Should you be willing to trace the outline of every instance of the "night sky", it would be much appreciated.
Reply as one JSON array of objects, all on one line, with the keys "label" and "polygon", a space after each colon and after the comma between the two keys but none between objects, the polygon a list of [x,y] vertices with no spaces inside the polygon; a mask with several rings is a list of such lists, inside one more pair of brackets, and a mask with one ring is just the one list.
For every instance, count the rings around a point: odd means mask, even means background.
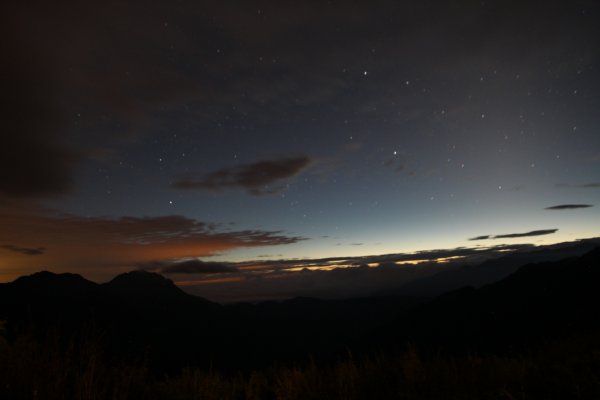
[{"label": "night sky", "polygon": [[[427,260],[509,250],[525,245],[555,243],[600,236],[600,5],[594,1],[172,1],[138,2],[108,0],[100,2],[12,2],[2,7],[1,27],[2,131],[0,147],[0,282],[41,270],[76,273],[103,282],[119,273],[140,268],[165,274],[191,292],[218,299],[291,296],[307,285],[333,291],[352,274],[345,270],[370,268],[373,276],[384,266],[379,261]],[[430,263],[422,269],[438,270],[443,264]]]}]

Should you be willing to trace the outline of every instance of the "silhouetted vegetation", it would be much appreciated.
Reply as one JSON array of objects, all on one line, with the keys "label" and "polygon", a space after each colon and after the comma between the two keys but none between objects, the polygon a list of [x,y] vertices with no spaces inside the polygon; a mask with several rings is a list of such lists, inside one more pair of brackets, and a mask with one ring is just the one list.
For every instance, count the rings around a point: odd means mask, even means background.
[{"label": "silhouetted vegetation", "polygon": [[459,356],[436,354],[424,356],[412,345],[399,352],[354,358],[350,353],[342,360],[331,365],[320,365],[312,361],[301,365],[286,365],[237,374],[224,374],[208,369],[184,368],[176,374],[156,376],[150,372],[143,360],[127,363],[113,363],[94,339],[74,340],[65,343],[54,335],[49,335],[41,342],[28,335],[20,336],[10,344],[4,340],[0,346],[0,399],[79,399],[83,400],[120,399],[204,399],[208,400],[247,399],[307,400],[314,399],[539,399],[600,399],[600,342],[598,333],[573,337],[540,347],[534,351],[503,356],[467,354]]}]

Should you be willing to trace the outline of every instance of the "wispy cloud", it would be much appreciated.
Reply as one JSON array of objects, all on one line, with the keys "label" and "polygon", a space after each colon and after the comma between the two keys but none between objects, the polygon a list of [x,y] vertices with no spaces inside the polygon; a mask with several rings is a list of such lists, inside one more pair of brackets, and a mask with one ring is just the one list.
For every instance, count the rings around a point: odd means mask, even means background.
[{"label": "wispy cloud", "polygon": [[563,205],[558,205],[544,208],[547,210],[566,210],[575,209],[588,208],[593,207],[593,205],[587,204],[561,204]]},{"label": "wispy cloud", "polygon": [[41,255],[45,253],[46,249],[43,247],[32,248],[22,247],[17,246],[9,244],[5,244],[7,245],[0,245],[0,248],[6,249],[7,250],[25,255],[33,256],[37,255]]},{"label": "wispy cloud", "polygon": [[490,239],[491,237],[491,235],[482,235],[480,236],[479,236],[472,238],[468,239],[471,241],[484,240]]},{"label": "wispy cloud", "polygon": [[545,229],[543,230],[537,230],[521,233],[500,234],[496,235],[483,235],[475,237],[469,239],[470,241],[474,241],[492,239],[515,238],[530,237],[546,235],[552,234],[558,231],[558,229]]},{"label": "wispy cloud", "polygon": [[[360,266],[369,265],[422,264],[444,262],[455,260],[477,259],[490,257],[501,253],[526,249],[534,246],[530,244],[521,244],[507,245],[503,244],[489,247],[462,247],[451,249],[439,249],[420,251],[412,253],[398,253],[362,256],[343,256],[323,258],[312,258],[244,261],[240,262],[220,262],[216,263],[197,260],[199,270],[203,269],[205,264],[215,264],[216,270],[223,269],[236,270],[249,276],[257,272],[262,273],[266,271],[277,272],[299,271],[305,268],[316,270],[326,270],[351,268]],[[162,267],[177,264],[183,261],[159,262],[140,264],[141,268],[154,270],[160,272]],[[170,271],[164,273],[175,273],[172,269]]]},{"label": "wispy cloud", "polygon": [[[8,243],[2,247],[8,251],[3,258],[16,270],[23,267],[22,274],[50,266],[58,270],[76,270],[93,279],[102,279],[134,267],[138,264],[158,260],[183,260],[190,258],[211,256],[235,249],[268,246],[293,244],[306,239],[298,236],[290,236],[280,231],[252,230],[241,230],[229,231],[227,225],[208,223],[179,215],[147,217],[86,217],[63,213],[33,205],[17,203],[5,203],[0,208],[0,243]],[[35,255],[36,264],[24,259],[22,254]],[[28,242],[42,245],[37,248],[30,248]]]},{"label": "wispy cloud", "polygon": [[250,164],[221,169],[204,175],[198,178],[183,177],[177,180],[173,185],[174,188],[185,190],[211,190],[216,191],[234,188],[241,188],[247,190],[250,194],[257,195],[273,194],[282,190],[283,186],[279,185],[280,181],[291,178],[298,174],[309,165],[311,161],[309,157],[305,156],[294,157],[260,161]]},{"label": "wispy cloud", "polygon": [[503,234],[494,236],[494,239],[509,238],[514,238],[529,237],[547,235],[552,234],[558,231],[558,229],[547,229],[543,230],[536,230],[523,233],[519,233]]},{"label": "wispy cloud", "polygon": [[195,259],[181,261],[167,262],[158,261],[137,265],[141,269],[167,274],[211,274],[234,273],[239,272],[239,269],[231,263],[221,262],[209,262]]},{"label": "wispy cloud", "polygon": [[591,183],[575,184],[570,184],[560,183],[555,186],[560,187],[580,188],[600,188],[600,182],[589,182]]},{"label": "wispy cloud", "polygon": [[237,268],[239,272],[227,274],[215,273],[180,274],[176,278],[177,284],[185,287],[186,291],[218,301],[254,301],[263,299],[286,298],[298,296],[325,297],[323,298],[365,296],[395,290],[405,283],[466,265],[478,263],[513,252],[524,251],[537,247],[531,244],[520,244],[510,245],[502,244],[497,246],[483,247],[463,247],[451,249],[437,249],[411,253],[388,254],[359,257],[343,257],[315,259],[261,260],[236,263],[222,263]]}]

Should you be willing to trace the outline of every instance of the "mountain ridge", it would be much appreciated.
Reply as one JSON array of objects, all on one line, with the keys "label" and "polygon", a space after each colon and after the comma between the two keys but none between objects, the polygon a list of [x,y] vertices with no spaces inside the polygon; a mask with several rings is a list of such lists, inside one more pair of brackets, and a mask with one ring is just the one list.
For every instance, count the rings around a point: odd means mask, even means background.
[{"label": "mountain ridge", "polygon": [[[550,262],[526,264],[503,280],[476,288],[466,287],[448,292],[432,300],[381,296],[341,300],[302,298],[253,304],[219,305],[183,292],[169,280],[156,274],[141,272],[125,274],[105,284],[97,284],[73,275],[38,274],[0,287],[0,319],[7,319],[12,330],[34,323],[38,335],[57,326],[70,334],[89,321],[102,328],[109,347],[116,357],[136,357],[150,353],[152,367],[159,371],[210,361],[216,367],[250,369],[280,361],[297,362],[311,356],[337,359],[350,350],[368,353],[410,343],[433,348],[495,351],[529,344],[591,329],[600,329],[600,312],[594,306],[600,302],[600,246],[581,256]],[[94,288],[87,296],[53,296],[51,289],[29,299],[24,292],[17,296],[15,288],[36,282],[73,281]],[[127,288],[139,283],[142,289],[129,293]]]}]

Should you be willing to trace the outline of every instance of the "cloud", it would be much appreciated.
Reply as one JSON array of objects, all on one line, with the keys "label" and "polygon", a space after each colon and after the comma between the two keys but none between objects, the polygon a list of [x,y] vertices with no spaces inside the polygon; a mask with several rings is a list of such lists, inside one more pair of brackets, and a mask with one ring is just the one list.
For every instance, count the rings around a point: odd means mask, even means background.
[{"label": "cloud", "polygon": [[573,209],[588,208],[593,207],[593,205],[585,204],[561,204],[563,205],[558,205],[544,208],[547,210],[564,210]]},{"label": "cloud", "polygon": [[[207,223],[179,215],[139,217],[84,217],[44,208],[32,203],[7,202],[0,205],[0,243],[10,243],[13,256],[9,253],[2,256],[2,265],[10,265],[16,273],[23,274],[50,265],[58,272],[76,269],[91,279],[102,280],[141,264],[158,260],[178,260],[196,257],[206,257],[241,248],[284,245],[296,243],[306,238],[287,235],[280,231],[252,230],[241,230],[229,231],[226,225]],[[39,265],[18,257],[14,249],[29,249],[27,243],[37,243],[49,250],[35,258]]]},{"label": "cloud", "polygon": [[555,233],[559,229],[546,229],[544,230],[536,230],[523,233],[516,233],[493,235],[484,235],[471,238],[468,240],[473,241],[491,239],[515,238],[529,237],[546,235]]},{"label": "cloud", "polygon": [[[274,259],[268,260],[254,260],[238,262],[229,262],[225,261],[217,263],[234,268],[241,273],[247,274],[262,273],[268,271],[286,272],[299,270],[303,268],[314,269],[324,269],[329,270],[339,268],[355,267],[360,265],[377,264],[382,265],[409,262],[423,263],[430,262],[436,262],[442,259],[476,258],[487,257],[500,252],[513,251],[532,247],[532,244],[524,244],[506,245],[497,245],[499,246],[447,249],[429,250],[412,253],[403,253],[363,256],[344,256],[324,258]],[[140,268],[158,271],[164,266],[173,264],[178,261],[154,261],[146,264],[139,264]]]},{"label": "cloud", "polygon": [[490,239],[492,237],[489,235],[481,235],[483,236],[479,236],[472,238],[471,238],[467,240],[474,241]]},{"label": "cloud", "polygon": [[314,259],[282,260],[230,263],[240,271],[233,276],[221,276],[199,275],[179,276],[177,284],[189,292],[217,301],[227,302],[236,301],[254,301],[301,296],[329,298],[345,298],[371,295],[388,291],[392,292],[408,282],[467,265],[472,265],[513,252],[536,248],[531,244],[523,244],[507,245],[503,244],[498,246],[428,250],[414,253],[405,253],[378,255],[361,257],[345,257]]},{"label": "cloud", "polygon": [[154,262],[143,264],[139,266],[141,269],[150,270],[165,274],[210,274],[233,273],[239,272],[239,269],[230,263],[218,262],[208,262],[196,259],[191,259],[191,260],[168,262]]},{"label": "cloud", "polygon": [[0,248],[6,249],[7,250],[25,255],[33,256],[37,255],[41,255],[45,253],[46,249],[43,247],[31,248],[23,247],[19,247],[14,245],[8,244],[4,245],[0,245]]},{"label": "cloud", "polygon": [[397,157],[393,157],[387,159],[382,162],[382,164],[384,167],[392,169],[394,172],[399,173],[404,171],[406,167],[404,163],[400,161]]},{"label": "cloud", "polygon": [[592,183],[576,184],[563,184],[565,183],[558,184],[555,186],[560,187],[580,188],[600,188],[600,182],[590,182]]},{"label": "cloud", "polygon": [[[514,253],[540,255],[539,249],[571,249],[573,242],[544,246],[537,246],[533,244],[503,244],[486,247],[463,247],[448,249],[435,249],[412,253],[389,254],[360,257],[339,257],[335,258],[259,261],[227,263],[239,269],[238,273],[226,275],[194,274],[179,274],[175,282],[186,291],[219,302],[255,301],[290,298],[298,296],[328,298],[347,298],[386,293],[397,293],[401,286],[417,279],[428,277],[440,272],[447,272],[467,266],[473,266]],[[600,238],[586,239],[593,247],[600,243]],[[515,268],[514,260],[507,259]],[[556,254],[552,251],[546,254]]]},{"label": "cloud", "polygon": [[544,230],[536,230],[523,233],[515,233],[498,235],[494,236],[494,239],[509,238],[515,238],[528,237],[545,235],[552,234],[558,231],[558,229],[548,229]]},{"label": "cloud", "polygon": [[[293,259],[261,260],[238,262],[223,262],[223,264],[237,268],[241,273],[252,274],[256,272],[273,271],[282,272],[297,271],[303,268],[316,270],[320,269],[327,270],[377,264],[381,266],[388,265],[395,265],[405,263],[435,263],[440,261],[445,262],[453,260],[479,259],[510,251],[527,249],[535,246],[531,244],[519,244],[509,245],[503,244],[489,247],[460,247],[452,249],[437,249],[420,251],[412,253],[398,253],[363,256],[343,256],[324,258],[307,258]],[[151,263],[145,268],[153,268],[158,270],[164,263]]]},{"label": "cloud", "polygon": [[61,88],[54,84],[56,80],[55,71],[46,64],[52,56],[39,49],[35,49],[23,35],[17,34],[21,29],[15,17],[15,21],[3,19],[4,28],[10,33],[4,32],[0,41],[0,53],[7,55],[0,64],[0,76],[2,80],[3,99],[0,104],[0,118],[3,124],[0,142],[0,195],[22,198],[35,198],[62,195],[70,190],[72,170],[78,159],[78,154],[66,145],[63,135],[66,123],[63,111],[57,108],[57,97]]},{"label": "cloud", "polygon": [[310,158],[306,156],[301,156],[271,160],[265,160],[254,163],[228,168],[224,168],[205,175],[197,179],[187,178],[182,178],[176,181],[172,186],[178,189],[189,190],[195,189],[204,190],[220,190],[232,188],[242,188],[254,195],[262,195],[276,193],[283,189],[281,186],[270,186],[279,181],[290,178],[298,174],[310,164]]}]

